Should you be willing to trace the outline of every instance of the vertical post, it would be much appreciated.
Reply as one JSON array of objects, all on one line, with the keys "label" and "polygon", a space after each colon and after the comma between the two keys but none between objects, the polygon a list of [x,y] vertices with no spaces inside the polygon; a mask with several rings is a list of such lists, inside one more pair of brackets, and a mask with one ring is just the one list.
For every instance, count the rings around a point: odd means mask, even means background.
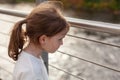
[{"label": "vertical post", "polygon": [[[42,55],[42,57],[44,61],[44,63],[46,67],[46,68],[48,72],[48,53],[47,52],[43,52]],[[48,1],[46,0],[36,0],[36,5],[37,5],[42,2],[44,1]]]}]

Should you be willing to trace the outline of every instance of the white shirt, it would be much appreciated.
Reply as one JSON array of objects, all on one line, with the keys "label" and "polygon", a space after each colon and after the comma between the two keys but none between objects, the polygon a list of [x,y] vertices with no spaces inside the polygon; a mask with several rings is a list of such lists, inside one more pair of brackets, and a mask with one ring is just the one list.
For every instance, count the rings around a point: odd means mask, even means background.
[{"label": "white shirt", "polygon": [[44,64],[42,58],[38,58],[30,54],[23,51],[22,51],[19,56],[18,61],[16,62],[13,74],[13,80],[48,80],[48,75]]}]

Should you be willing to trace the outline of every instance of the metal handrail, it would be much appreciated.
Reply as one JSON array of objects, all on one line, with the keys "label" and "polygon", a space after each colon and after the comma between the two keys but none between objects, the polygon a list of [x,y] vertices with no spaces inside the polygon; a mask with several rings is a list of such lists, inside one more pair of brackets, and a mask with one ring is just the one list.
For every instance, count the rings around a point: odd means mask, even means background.
[{"label": "metal handrail", "polygon": [[93,61],[92,61],[79,57],[66,53],[62,51],[58,51],[59,53],[67,55],[77,59],[80,60],[90,63],[91,63],[98,66],[108,69],[113,71],[118,72],[120,73],[120,70],[118,69],[113,68],[109,66],[104,65],[99,63],[97,63]]},{"label": "metal handrail", "polygon": [[120,24],[116,24],[103,22],[97,21],[86,20],[73,18],[67,17],[67,20],[74,26],[78,27],[79,29],[79,27],[85,29],[89,29],[97,31],[100,31],[108,33],[116,34],[120,34]]},{"label": "metal handrail", "polygon": [[48,65],[53,68],[63,72],[76,78],[81,80],[85,80],[85,79],[81,77],[74,74],[68,72],[62,69],[55,66],[51,64]]},{"label": "metal handrail", "polygon": [[11,72],[0,66],[0,70],[1,69],[5,71],[11,75],[12,75],[12,72]]},{"label": "metal handrail", "polygon": [[67,34],[67,36],[79,39],[85,40],[98,43],[110,46],[118,48],[120,48],[120,45],[113,44],[100,41],[99,40],[89,39],[82,37],[76,36],[69,34]]},{"label": "metal handrail", "polygon": [[[120,34],[120,24],[115,24],[102,22],[94,21],[79,19],[75,18],[65,17],[69,23],[70,22],[73,26],[80,28],[88,29],[100,31],[110,33],[116,34]],[[20,11],[18,10],[14,10],[2,8],[0,8],[0,13],[11,15],[19,17],[25,17],[30,13],[28,12]]]},{"label": "metal handrail", "polygon": [[30,13],[28,12],[22,11],[9,9],[4,8],[0,8],[0,13],[10,15],[20,17],[24,17],[28,15]]}]

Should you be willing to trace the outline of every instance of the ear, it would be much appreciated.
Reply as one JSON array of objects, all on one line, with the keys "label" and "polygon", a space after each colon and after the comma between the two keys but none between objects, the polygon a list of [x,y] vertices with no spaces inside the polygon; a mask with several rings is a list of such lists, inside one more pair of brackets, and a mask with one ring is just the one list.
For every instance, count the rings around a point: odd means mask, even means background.
[{"label": "ear", "polygon": [[39,37],[39,43],[42,44],[40,45],[45,44],[47,37],[46,35],[43,35]]}]

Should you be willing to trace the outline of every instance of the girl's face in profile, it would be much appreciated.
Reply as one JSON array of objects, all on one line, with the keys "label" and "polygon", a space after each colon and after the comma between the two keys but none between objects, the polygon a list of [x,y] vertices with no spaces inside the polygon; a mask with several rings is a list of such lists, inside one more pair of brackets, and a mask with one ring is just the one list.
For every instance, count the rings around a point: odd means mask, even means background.
[{"label": "girl's face in profile", "polygon": [[66,29],[64,30],[52,37],[48,37],[46,36],[44,45],[41,46],[45,49],[43,50],[47,51],[49,53],[54,53],[60,46],[61,45],[63,44],[63,39],[68,31],[68,29]]}]

